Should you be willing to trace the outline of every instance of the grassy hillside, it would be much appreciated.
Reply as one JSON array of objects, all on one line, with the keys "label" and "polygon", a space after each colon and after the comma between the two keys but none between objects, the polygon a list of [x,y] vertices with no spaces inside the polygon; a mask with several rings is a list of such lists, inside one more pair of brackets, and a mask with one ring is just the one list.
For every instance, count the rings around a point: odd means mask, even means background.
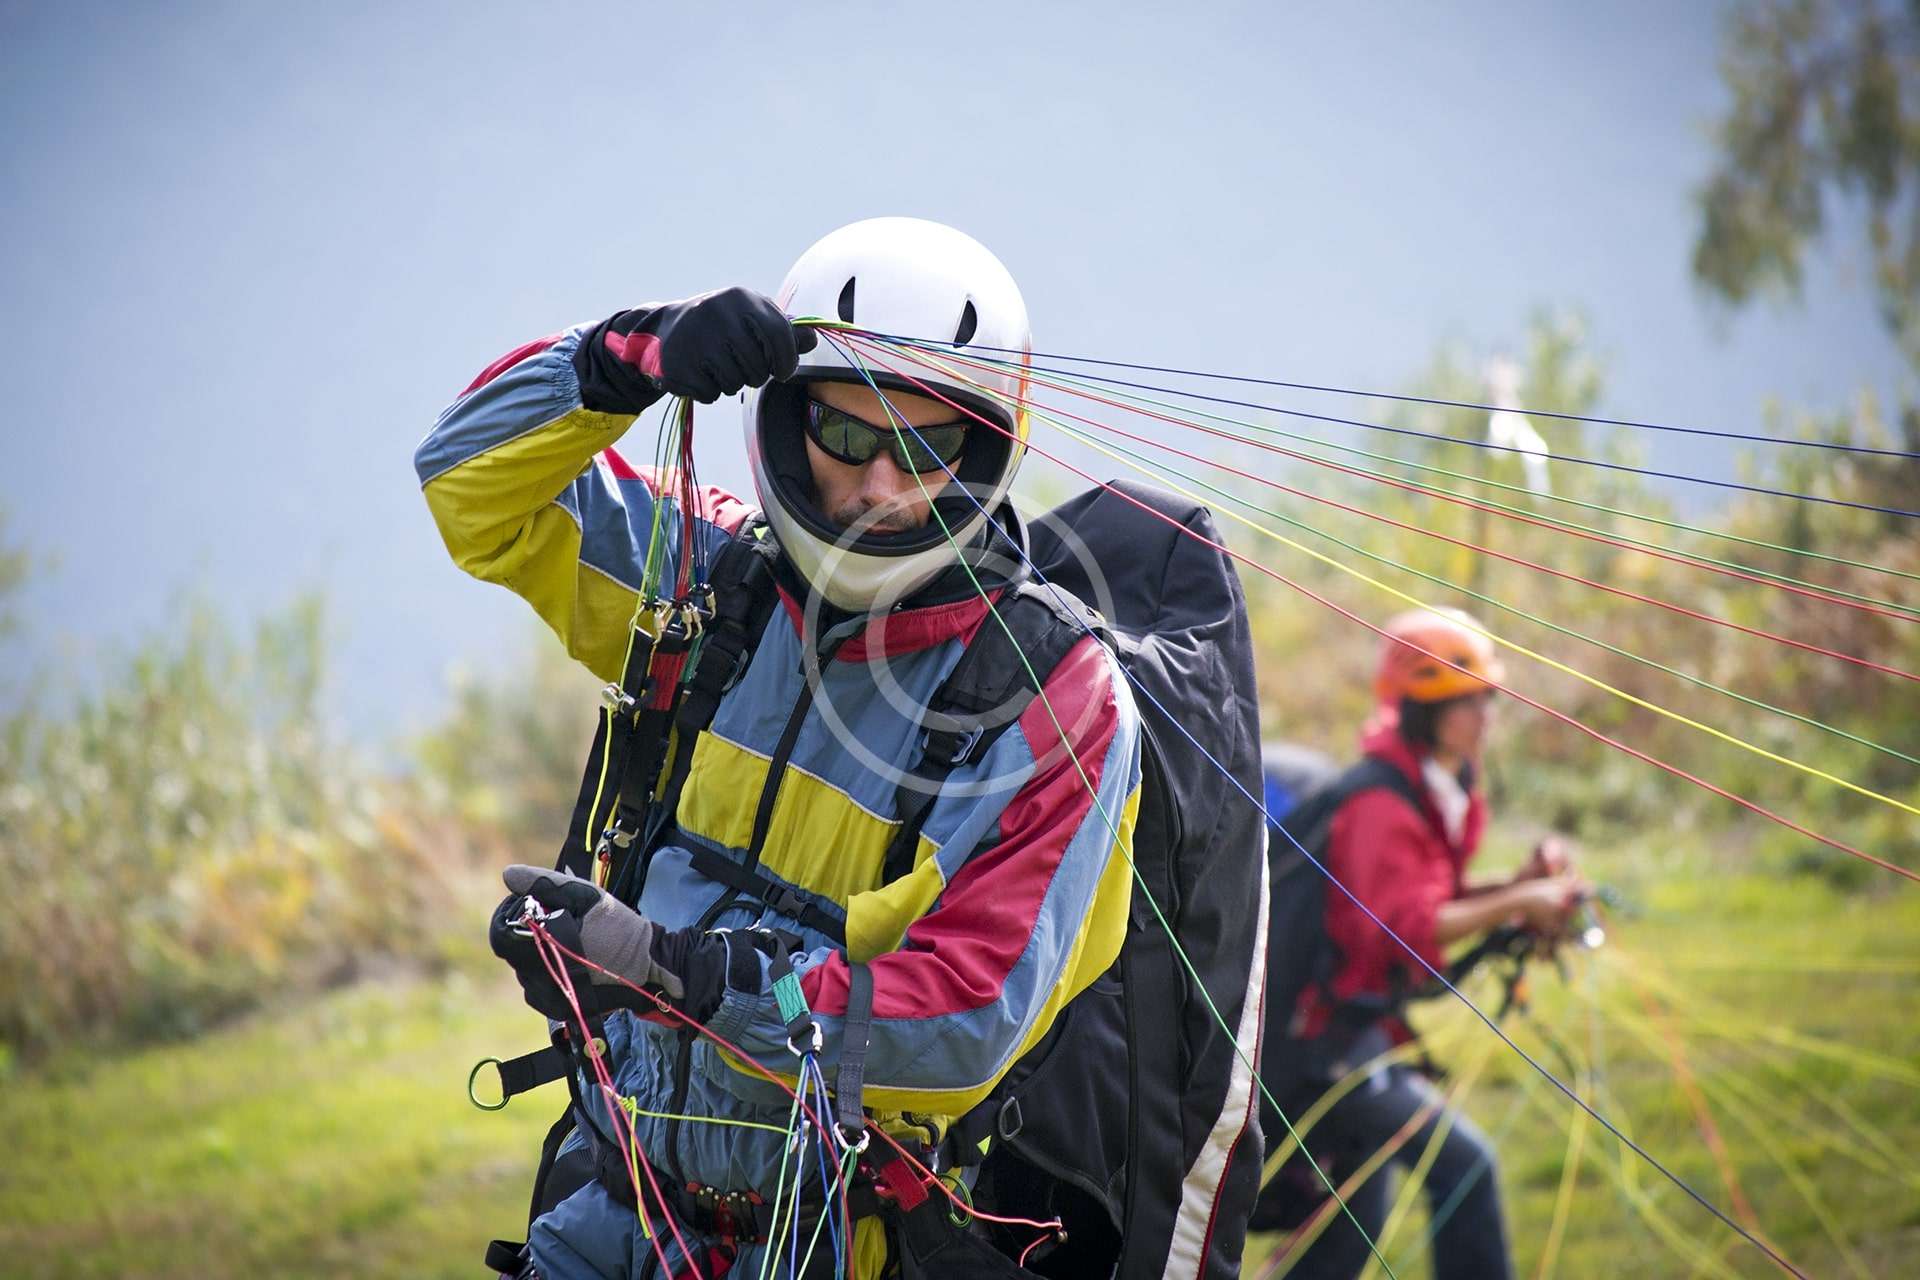
[{"label": "grassy hillside", "polygon": [[[469,953],[444,978],[364,984],[182,1044],[92,1060],[72,1055],[16,1076],[0,1095],[0,1124],[12,1139],[0,1180],[0,1248],[8,1274],[28,1276],[473,1276],[484,1240],[519,1228],[534,1152],[560,1100],[556,1086],[487,1116],[465,1102],[464,1078],[478,1057],[533,1048],[540,1028],[483,957]],[[1594,850],[1589,861],[1632,905],[1593,964],[1576,959],[1566,987],[1544,966],[1534,980],[1536,1011],[1583,1074],[1596,1062],[1600,1108],[1714,1200],[1733,1203],[1673,1067],[1669,1026],[1729,1156],[1728,1165],[1766,1236],[1812,1276],[1893,1275],[1920,1240],[1920,1144],[1914,981],[1920,974],[1920,901],[1905,893],[1865,896],[1840,892],[1821,879],[1748,866],[1735,844],[1714,851]],[[1554,1275],[1768,1275],[1766,1262],[1592,1126],[1586,1127]],[[1434,1045],[1458,1079],[1479,1072],[1465,1105],[1501,1148],[1517,1251],[1527,1274],[1539,1268],[1568,1161],[1571,1107],[1452,1008],[1428,1016]],[[1423,1217],[1414,1213],[1389,1243],[1398,1273],[1419,1276]],[[1511,1034],[1555,1071],[1564,1065],[1528,1019],[1511,1020]],[[1494,984],[1483,979],[1472,994],[1493,1002]]]},{"label": "grassy hillside", "polygon": [[[1754,866],[1740,841],[1728,839],[1711,853],[1634,847],[1590,851],[1588,867],[1626,900],[1600,952],[1570,957],[1566,982],[1546,963],[1530,968],[1533,1013],[1502,1024],[1515,1041],[1709,1199],[1747,1224],[1810,1276],[1897,1276],[1920,1238],[1920,1163],[1911,1155],[1920,1132],[1920,1052],[1912,1033],[1920,1006],[1920,902],[1898,889],[1872,897],[1838,891],[1822,876]],[[1425,1009],[1422,1026],[1474,1119],[1496,1142],[1520,1274],[1765,1276],[1782,1272],[1593,1123],[1458,1005],[1440,1000]],[[1424,1275],[1425,1208],[1422,1203],[1391,1237],[1387,1253],[1399,1275]],[[1500,981],[1483,972],[1467,991],[1490,1014],[1499,1006]],[[1265,1237],[1249,1253],[1248,1276],[1262,1276],[1283,1242]],[[1565,1204],[1559,1244],[1550,1251],[1558,1205]]]},{"label": "grassy hillside", "polygon": [[8,1274],[24,1276],[475,1276],[486,1239],[522,1227],[533,1158],[564,1094],[555,1088],[491,1116],[475,1111],[463,1096],[467,1070],[480,1056],[509,1056],[540,1044],[540,1022],[490,972],[483,983],[462,977],[363,985],[181,1045],[148,1050],[90,1070],[73,1062],[12,1084],[0,1106],[12,1146],[0,1179],[0,1240]]},{"label": "grassy hillside", "polygon": [[[204,607],[93,673],[71,704],[38,697],[0,720],[0,866],[14,899],[0,945],[0,1119],[13,1139],[0,1179],[0,1273],[36,1275],[473,1275],[485,1239],[517,1231],[535,1150],[557,1096],[483,1117],[462,1096],[474,1060],[531,1047],[539,1028],[477,948],[488,890],[474,873],[515,858],[543,859],[571,796],[593,709],[591,683],[547,641],[532,661],[461,687],[448,719],[410,749],[403,777],[377,770],[327,733],[326,652],[318,604],[302,604],[243,633]],[[1579,498],[1533,496],[1503,462],[1452,471],[1442,442],[1367,461],[1398,487],[1276,463],[1262,435],[1243,458],[1312,492],[1220,487],[1208,496],[1380,580],[1370,584],[1241,524],[1228,531],[1244,549],[1268,731],[1344,755],[1367,708],[1371,638],[1254,569],[1265,565],[1377,622],[1413,597],[1471,607],[1505,636],[1593,679],[1508,654],[1516,690],[1876,857],[1915,866],[1920,724],[1897,674],[1920,669],[1920,542],[1902,522],[1853,507],[1785,509],[1752,499],[1680,525],[1662,498],[1620,478],[1583,481]],[[1535,1017],[1510,1019],[1509,1033],[1688,1180],[1813,1275],[1895,1275],[1920,1238],[1919,1050],[1920,902],[1905,881],[1760,820],[1511,699],[1503,699],[1487,784],[1505,829],[1487,862],[1515,861],[1537,822],[1585,839],[1588,871],[1623,895],[1605,950],[1534,974]],[[1519,1257],[1528,1275],[1765,1275],[1771,1264],[1575,1111],[1456,1006],[1423,1014],[1466,1110],[1499,1141]],[[1907,503],[1911,468],[1872,460],[1789,463],[1778,482],[1857,504]],[[1564,333],[1540,331],[1524,400],[1579,412],[1596,391]],[[1418,1275],[1425,1223],[1417,1205],[1388,1234],[1396,1271]],[[1469,438],[1485,424],[1431,405],[1395,418],[1409,428]],[[1884,424],[1843,417],[1795,425],[1808,434],[1886,439]],[[1446,398],[1474,394],[1442,366],[1420,388]],[[1247,1274],[1261,1275],[1277,1242],[1259,1241]],[[1884,793],[1894,805],[1836,786],[1829,773]],[[1598,453],[1561,424],[1557,445]],[[1494,1008],[1499,992],[1484,978],[1472,992]]]}]

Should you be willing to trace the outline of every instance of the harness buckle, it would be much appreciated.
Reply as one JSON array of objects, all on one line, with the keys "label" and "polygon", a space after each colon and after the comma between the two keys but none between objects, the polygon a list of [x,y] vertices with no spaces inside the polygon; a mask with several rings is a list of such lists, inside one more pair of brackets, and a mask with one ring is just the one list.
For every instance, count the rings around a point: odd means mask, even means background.
[{"label": "harness buckle", "polygon": [[610,682],[601,690],[601,698],[608,711],[618,715],[630,715],[638,708],[638,700],[627,694],[618,682]]},{"label": "harness buckle", "polygon": [[709,647],[718,647],[727,657],[728,663],[727,670],[719,682],[719,689],[723,692],[730,691],[744,675],[752,659],[744,639],[734,643],[723,644],[716,638],[723,633],[716,631],[715,638],[708,638]]},{"label": "harness buckle", "polygon": [[[986,732],[984,724],[976,724],[957,735],[951,730],[923,729],[920,747],[928,763],[936,763],[949,767],[955,767],[968,762]],[[935,759],[936,750],[941,751],[942,758]]]},{"label": "harness buckle", "polygon": [[809,904],[792,888],[783,885],[778,887],[777,892],[767,897],[767,905],[789,917],[798,920]]}]

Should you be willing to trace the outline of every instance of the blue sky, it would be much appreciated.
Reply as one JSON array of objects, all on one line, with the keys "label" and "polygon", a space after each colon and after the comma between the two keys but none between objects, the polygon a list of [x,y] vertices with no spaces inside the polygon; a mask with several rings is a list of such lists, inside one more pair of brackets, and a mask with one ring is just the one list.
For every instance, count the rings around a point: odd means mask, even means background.
[{"label": "blue sky", "polygon": [[[1581,306],[1610,373],[1606,412],[1730,430],[1758,430],[1769,397],[1824,407],[1898,382],[1898,360],[1875,322],[1862,246],[1846,238],[1814,258],[1805,305],[1724,317],[1687,280],[1692,190],[1708,166],[1707,124],[1721,104],[1714,5],[857,5],[801,5],[7,6],[0,18],[3,105],[0,308],[11,414],[0,438],[0,499],[11,536],[54,562],[29,585],[15,663],[47,663],[77,679],[101,651],[164,623],[182,590],[200,589],[243,618],[320,587],[333,604],[341,714],[364,740],[420,726],[441,707],[451,664],[484,670],[523,653],[529,628],[518,602],[453,570],[417,496],[410,452],[444,402],[500,351],[578,319],[736,282],[772,290],[797,252],[834,225],[878,213],[912,213],[960,225],[995,250],[1023,283],[1042,348],[1359,386],[1401,383],[1445,340],[1488,351],[1514,342],[1535,305]],[[731,407],[702,415],[706,478],[744,487]],[[1728,460],[1681,437],[1651,441],[1657,466],[1724,469]]]}]

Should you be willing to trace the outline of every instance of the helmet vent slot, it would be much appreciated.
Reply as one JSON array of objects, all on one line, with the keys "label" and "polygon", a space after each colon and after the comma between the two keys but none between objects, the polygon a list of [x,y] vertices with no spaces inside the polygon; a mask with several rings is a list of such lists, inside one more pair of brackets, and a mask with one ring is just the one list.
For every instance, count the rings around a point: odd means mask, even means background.
[{"label": "helmet vent slot", "polygon": [[837,303],[838,318],[845,323],[853,324],[856,283],[856,277],[849,277],[839,295]]},{"label": "helmet vent slot", "polygon": [[978,321],[977,311],[972,300],[968,299],[965,304],[953,340],[955,346],[965,346],[975,334]]}]

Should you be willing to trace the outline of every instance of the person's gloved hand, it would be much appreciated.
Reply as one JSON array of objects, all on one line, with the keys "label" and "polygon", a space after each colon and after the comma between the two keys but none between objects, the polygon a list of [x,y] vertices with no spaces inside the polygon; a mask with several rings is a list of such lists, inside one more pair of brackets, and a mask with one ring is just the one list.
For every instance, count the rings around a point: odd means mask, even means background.
[{"label": "person's gloved hand", "polygon": [[647,1008],[651,1002],[609,974],[617,975],[638,986],[657,989],[676,1002],[687,993],[680,974],[660,960],[667,933],[590,882],[564,872],[516,864],[502,874],[509,893],[494,913],[488,937],[493,951],[512,966],[530,1006],[554,1019],[571,1017],[571,1008],[531,936],[514,928],[530,898],[551,915],[543,924],[557,942],[609,973],[560,957],[585,1013],[590,1016],[620,1008]]},{"label": "person's gloved hand", "polygon": [[1564,874],[1573,870],[1572,846],[1566,839],[1556,834],[1549,834],[1537,842],[1528,860],[1513,876],[1513,883],[1534,879],[1542,879]]},{"label": "person's gloved hand", "polygon": [[1520,920],[1529,930],[1546,938],[1555,938],[1564,933],[1570,918],[1579,905],[1592,895],[1592,886],[1577,872],[1524,880],[1515,886],[1515,908]]},{"label": "person's gloved hand", "polygon": [[810,329],[796,328],[770,298],[743,287],[732,287],[677,302],[617,313],[588,333],[575,358],[584,405],[598,412],[639,413],[662,392],[707,403],[745,388],[792,376],[800,353],[814,349],[818,336]]}]

